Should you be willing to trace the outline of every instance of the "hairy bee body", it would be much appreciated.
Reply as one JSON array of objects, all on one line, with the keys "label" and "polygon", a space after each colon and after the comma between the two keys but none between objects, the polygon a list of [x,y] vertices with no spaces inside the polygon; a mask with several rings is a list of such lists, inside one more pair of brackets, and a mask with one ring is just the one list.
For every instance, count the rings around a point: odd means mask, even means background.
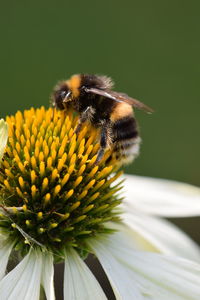
[{"label": "hairy bee body", "polygon": [[132,105],[150,111],[150,109],[142,103],[123,94],[112,91],[113,83],[111,79],[105,76],[82,74],[78,75],[73,75],[70,80],[59,82],[55,88],[52,97],[52,102],[55,107],[62,110],[68,107],[71,107],[78,112],[80,116],[78,125],[76,129],[77,135],[80,130],[82,125],[85,121],[89,121],[92,125],[101,129],[100,138],[100,150],[99,150],[96,163],[97,163],[102,159],[105,149],[111,148],[115,157],[122,163],[130,162],[138,155],[139,151],[140,140],[137,123],[134,117]]},{"label": "hairy bee body", "polygon": [[[113,139],[113,155],[115,155],[117,159],[121,161],[123,163],[129,163],[133,161],[133,159],[135,159],[139,153],[141,138],[140,139],[137,123],[135,119],[132,114],[127,114],[126,116],[116,119],[114,119],[112,123]],[[120,103],[116,105],[120,106]],[[123,104],[124,106],[128,104]],[[115,109],[114,112],[112,113],[115,113]]]}]

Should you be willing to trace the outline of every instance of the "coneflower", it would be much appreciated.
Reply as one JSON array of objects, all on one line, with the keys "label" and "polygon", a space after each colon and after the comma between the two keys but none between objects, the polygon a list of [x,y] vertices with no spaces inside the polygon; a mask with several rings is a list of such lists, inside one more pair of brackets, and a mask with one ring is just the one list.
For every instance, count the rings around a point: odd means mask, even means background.
[{"label": "coneflower", "polygon": [[[44,288],[47,300],[55,299],[53,283],[53,263],[65,261],[64,282],[64,299],[100,299],[106,299],[106,296],[95,278],[84,262],[89,252],[97,256],[107,275],[117,299],[200,299],[200,265],[188,261],[158,254],[139,251],[134,230],[128,224],[126,216],[123,222],[123,214],[122,199],[119,193],[122,186],[121,181],[114,183],[121,173],[118,169],[118,163],[114,160],[107,160],[112,153],[107,151],[103,159],[98,165],[94,165],[99,147],[98,140],[98,132],[87,124],[77,136],[74,134],[78,118],[70,111],[60,112],[50,108],[46,111],[43,107],[38,109],[32,109],[17,113],[13,116],[7,117],[6,122],[0,121],[0,155],[2,159],[0,171],[0,209],[1,213],[0,218],[0,299],[4,300],[13,299],[38,300],[40,296],[40,285]],[[14,255],[21,260],[14,269],[5,275],[8,259]],[[7,126],[9,130],[7,141]]]}]

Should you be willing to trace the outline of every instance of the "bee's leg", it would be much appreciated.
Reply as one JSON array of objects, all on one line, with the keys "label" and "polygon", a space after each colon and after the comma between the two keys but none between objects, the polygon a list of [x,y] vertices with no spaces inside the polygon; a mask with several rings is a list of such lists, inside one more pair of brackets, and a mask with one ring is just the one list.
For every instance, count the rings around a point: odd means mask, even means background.
[{"label": "bee's leg", "polygon": [[92,106],[88,106],[80,115],[80,117],[78,121],[78,124],[76,128],[75,132],[77,135],[80,131],[83,123],[87,121],[88,119],[90,122],[95,112],[95,110]]},{"label": "bee's leg", "polygon": [[103,122],[101,128],[100,146],[100,148],[97,155],[97,160],[96,158],[95,164],[98,164],[103,157],[105,149],[106,149],[109,143],[110,137],[109,135],[110,131],[110,126],[108,122]]}]

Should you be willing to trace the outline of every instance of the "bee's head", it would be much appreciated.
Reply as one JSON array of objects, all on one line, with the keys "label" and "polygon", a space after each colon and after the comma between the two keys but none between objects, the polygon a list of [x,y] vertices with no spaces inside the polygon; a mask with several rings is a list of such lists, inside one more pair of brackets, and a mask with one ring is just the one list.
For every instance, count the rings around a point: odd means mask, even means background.
[{"label": "bee's head", "polygon": [[64,103],[66,103],[72,100],[72,92],[69,87],[67,81],[61,81],[63,82],[59,82],[54,89],[52,96],[52,102],[53,106],[61,110],[65,108]]},{"label": "bee's head", "polygon": [[73,75],[69,80],[60,82],[57,84],[53,92],[52,99],[53,106],[60,109],[64,109],[65,108],[64,103],[65,103],[76,100],[79,97],[80,93],[81,83],[81,79],[80,75]]}]

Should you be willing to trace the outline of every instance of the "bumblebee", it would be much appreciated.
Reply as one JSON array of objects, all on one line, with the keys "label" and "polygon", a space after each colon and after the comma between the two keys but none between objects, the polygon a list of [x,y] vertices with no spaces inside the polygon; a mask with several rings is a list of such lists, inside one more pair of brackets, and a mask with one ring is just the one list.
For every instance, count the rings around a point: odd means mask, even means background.
[{"label": "bumblebee", "polygon": [[73,75],[69,80],[59,82],[54,89],[52,96],[52,105],[58,109],[63,110],[66,108],[72,108],[80,114],[79,122],[76,129],[76,135],[80,132],[82,124],[88,120],[94,127],[100,128],[100,147],[96,161],[97,165],[103,157],[105,149],[110,148],[116,159],[123,163],[131,162],[138,154],[141,140],[139,135],[137,123],[134,117],[133,108],[134,107],[144,110],[148,112],[152,112],[152,109],[141,102],[132,98],[125,94],[116,92],[112,90],[113,86],[113,82],[110,77],[97,75],[83,74]]}]

